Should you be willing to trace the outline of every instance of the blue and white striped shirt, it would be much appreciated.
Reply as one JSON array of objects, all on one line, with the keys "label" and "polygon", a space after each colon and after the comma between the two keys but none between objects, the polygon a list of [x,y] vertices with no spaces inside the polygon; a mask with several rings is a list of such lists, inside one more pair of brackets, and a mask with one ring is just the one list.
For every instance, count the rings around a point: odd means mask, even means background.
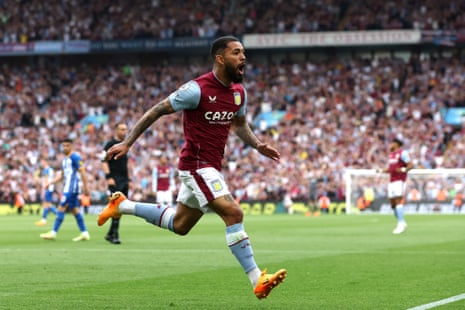
[{"label": "blue and white striped shirt", "polygon": [[64,181],[64,188],[63,193],[73,193],[78,194],[80,191],[80,175],[79,170],[81,166],[82,168],[83,163],[81,157],[78,153],[72,153],[69,157],[65,157],[63,160],[62,165]]}]

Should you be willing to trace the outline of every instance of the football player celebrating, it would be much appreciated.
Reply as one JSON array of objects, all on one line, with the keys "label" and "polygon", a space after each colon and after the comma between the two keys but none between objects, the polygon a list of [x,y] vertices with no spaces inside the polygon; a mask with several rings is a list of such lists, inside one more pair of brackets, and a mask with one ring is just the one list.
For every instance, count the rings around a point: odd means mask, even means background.
[{"label": "football player celebrating", "polygon": [[225,36],[217,39],[212,43],[211,56],[214,62],[212,71],[186,83],[166,98],[149,109],[137,122],[125,140],[109,149],[106,156],[117,158],[124,156],[142,133],[161,117],[182,110],[185,141],[180,154],[178,169],[181,185],[177,199],[177,209],[165,205],[140,203],[128,200],[122,193],[115,193],[111,196],[109,205],[103,209],[98,218],[98,225],[102,225],[110,218],[117,217],[123,214],[131,214],[145,219],[149,222],[180,235],[186,235],[194,226],[208,209],[214,211],[224,221],[226,228],[226,243],[252,283],[256,297],[260,299],[267,297],[271,290],[283,281],[287,273],[285,269],[269,274],[259,269],[255,261],[251,243],[244,227],[242,210],[231,194],[220,170],[226,144],[230,129],[242,140],[263,155],[276,161],[280,160],[280,153],[274,148],[260,141],[253,133],[246,120],[247,93],[242,84],[246,65],[246,58],[243,46],[238,39],[232,36]]}]

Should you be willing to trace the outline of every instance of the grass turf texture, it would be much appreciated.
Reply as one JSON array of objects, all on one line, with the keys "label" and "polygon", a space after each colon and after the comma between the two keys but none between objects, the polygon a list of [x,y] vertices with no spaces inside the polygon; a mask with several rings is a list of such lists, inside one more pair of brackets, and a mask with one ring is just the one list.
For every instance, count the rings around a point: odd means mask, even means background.
[{"label": "grass turf texture", "polygon": [[[282,215],[266,216],[245,216],[245,226],[253,245],[257,264],[273,272],[281,268],[288,269],[288,278],[264,300],[256,300],[249,281],[225,244],[224,225],[217,216],[208,213],[188,235],[181,237],[148,224],[139,218],[127,216],[122,218],[120,233],[123,243],[119,245],[108,244],[103,238],[109,226],[97,227],[95,215],[87,215],[86,220],[92,240],[75,243],[70,240],[79,234],[74,218],[68,213],[56,241],[44,241],[38,236],[52,227],[53,215],[46,227],[34,227],[35,216],[0,216],[0,309],[295,309],[405,309],[465,293],[465,217],[458,215],[407,216],[409,227],[405,234],[392,235],[395,224],[393,216],[373,215],[329,216],[311,217]],[[465,309],[465,300],[438,307],[444,309]]]}]

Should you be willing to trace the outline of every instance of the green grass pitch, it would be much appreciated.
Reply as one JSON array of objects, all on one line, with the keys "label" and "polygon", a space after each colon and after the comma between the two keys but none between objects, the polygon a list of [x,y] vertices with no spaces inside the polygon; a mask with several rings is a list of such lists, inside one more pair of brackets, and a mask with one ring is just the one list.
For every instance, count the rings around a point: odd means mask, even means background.
[{"label": "green grass pitch", "polygon": [[[95,215],[86,215],[86,222],[91,235],[91,241],[75,243],[70,240],[79,233],[73,216],[67,214],[56,241],[43,241],[38,235],[52,228],[53,215],[46,227],[33,226],[37,216],[22,215],[0,216],[0,309],[222,309],[407,309],[465,293],[465,215],[407,215],[409,227],[403,235],[393,235],[394,217],[385,215],[328,215],[315,218],[297,215],[245,216],[245,226],[251,240],[259,267],[274,271],[280,268],[288,269],[288,278],[264,300],[256,300],[249,281],[225,244],[224,224],[215,214],[206,214],[188,236],[181,237],[155,227],[136,217],[124,216],[121,223],[121,245],[112,245],[102,239],[109,226],[97,227]],[[441,306],[437,309],[465,309],[465,299]]]}]

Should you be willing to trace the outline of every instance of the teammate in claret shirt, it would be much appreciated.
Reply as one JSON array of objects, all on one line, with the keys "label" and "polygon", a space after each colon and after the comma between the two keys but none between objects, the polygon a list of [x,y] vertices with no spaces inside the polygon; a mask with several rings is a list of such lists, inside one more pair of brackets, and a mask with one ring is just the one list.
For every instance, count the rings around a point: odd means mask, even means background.
[{"label": "teammate in claret shirt", "polygon": [[152,169],[152,190],[156,196],[156,201],[158,204],[173,205],[173,191],[175,188],[175,168],[170,164],[165,156],[161,156],[159,160],[157,165]]},{"label": "teammate in claret shirt", "polygon": [[400,139],[394,138],[390,145],[390,150],[388,168],[378,172],[389,173],[390,178],[388,186],[388,197],[395,216],[397,220],[397,225],[393,231],[394,234],[401,234],[406,230],[407,224],[404,218],[403,201],[405,193],[407,174],[409,170],[413,168],[413,166],[408,150],[402,149],[403,143]]}]

